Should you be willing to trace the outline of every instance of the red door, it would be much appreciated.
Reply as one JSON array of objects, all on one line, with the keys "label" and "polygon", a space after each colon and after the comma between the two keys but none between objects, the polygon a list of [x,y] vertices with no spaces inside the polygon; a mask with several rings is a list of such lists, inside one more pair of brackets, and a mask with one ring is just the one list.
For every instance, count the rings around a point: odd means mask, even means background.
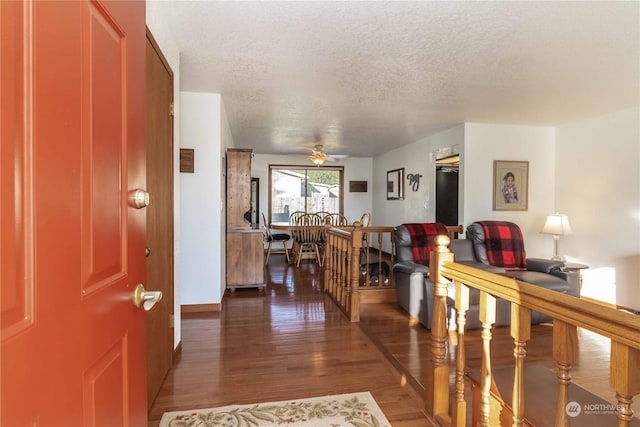
[{"label": "red door", "polygon": [[145,2],[68,1],[1,2],[0,7],[1,41],[1,217],[1,393],[0,426],[146,426],[146,360],[144,311],[133,306],[132,293],[137,284],[145,281],[145,210],[132,208],[127,199],[132,189],[145,187],[144,110]]}]

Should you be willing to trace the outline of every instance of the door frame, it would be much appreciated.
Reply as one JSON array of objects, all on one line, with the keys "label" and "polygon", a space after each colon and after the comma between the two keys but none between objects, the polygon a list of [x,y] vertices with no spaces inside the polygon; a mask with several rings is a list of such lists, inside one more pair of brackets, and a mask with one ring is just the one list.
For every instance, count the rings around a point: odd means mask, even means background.
[{"label": "door frame", "polygon": [[163,291],[163,299],[154,313],[150,313],[147,319],[148,383],[148,408],[151,407],[169,370],[174,364],[174,289],[175,285],[174,272],[174,135],[173,96],[174,78],[173,71],[148,27],[146,28],[147,50],[146,55],[154,55],[153,60],[159,61],[166,72],[159,82],[151,81],[152,77],[161,71],[157,69],[152,70],[147,58],[147,86],[146,107],[147,129],[146,135],[147,155],[147,185],[153,201],[147,211],[147,244],[150,251],[147,260],[148,289]]}]

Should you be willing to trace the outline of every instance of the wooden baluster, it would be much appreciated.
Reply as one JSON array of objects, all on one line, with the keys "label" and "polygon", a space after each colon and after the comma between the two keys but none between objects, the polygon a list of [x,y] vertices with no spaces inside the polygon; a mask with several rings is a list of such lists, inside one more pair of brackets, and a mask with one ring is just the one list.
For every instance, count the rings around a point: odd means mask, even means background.
[{"label": "wooden baluster", "polygon": [[363,234],[362,229],[362,225],[357,221],[354,225],[354,229],[351,235],[351,244],[349,248],[350,252],[350,290],[350,302],[351,322],[359,322],[360,318],[359,314],[360,310],[360,293],[359,289],[360,261],[360,257],[362,245],[362,238]]},{"label": "wooden baluster", "polygon": [[619,427],[628,426],[633,418],[633,412],[631,405],[634,396],[640,393],[640,371],[637,366],[640,366],[640,350],[612,340],[611,345],[610,378],[610,384],[616,392],[616,397],[618,401],[616,412]]},{"label": "wooden baluster", "polygon": [[328,255],[327,264],[327,269],[324,275],[329,277],[329,284],[328,288],[325,288],[325,291],[329,292],[330,295],[335,298],[335,289],[336,267],[334,254],[336,250],[336,240],[334,236],[329,236],[329,240],[327,248],[327,257]]},{"label": "wooden baluster", "polygon": [[522,426],[524,419],[524,360],[526,356],[526,343],[531,337],[531,310],[525,307],[512,303],[511,306],[511,335],[514,340],[514,353],[515,367],[512,400],[513,420],[513,426]]},{"label": "wooden baluster", "polygon": [[331,256],[332,258],[332,270],[333,270],[331,274],[332,278],[332,295],[336,301],[338,297],[339,279],[339,262],[338,264],[340,249],[340,240],[335,237],[333,239]]},{"label": "wooden baluster", "polygon": [[349,253],[348,242],[343,238],[343,247],[342,268],[342,295],[341,304],[344,310],[348,313],[349,304],[350,288],[350,284],[348,272],[349,272]]},{"label": "wooden baluster", "polygon": [[571,382],[571,376],[570,371],[571,367],[575,362],[577,351],[577,327],[554,318],[553,329],[553,356],[558,366],[558,370],[557,375],[559,383],[559,387],[558,400],[556,412],[556,426],[569,426],[568,416],[566,409],[568,401],[568,387]]},{"label": "wooden baluster", "polygon": [[350,266],[351,248],[346,244],[348,243],[345,239],[345,247],[344,268],[343,272],[344,276],[344,282],[343,305],[345,311],[348,315],[349,320],[351,321],[351,313],[350,309],[351,307],[350,300],[351,302],[352,289],[350,277]]},{"label": "wooden baluster", "polygon": [[335,301],[338,302],[339,290],[339,265],[340,243],[340,239],[334,237],[332,248],[332,254],[331,252],[332,262],[332,295]]},{"label": "wooden baluster", "polygon": [[[395,264],[396,254],[395,236],[395,232],[391,232],[389,235],[390,239],[391,251],[391,259],[390,266],[392,266]],[[390,274],[390,286],[394,287],[395,289],[395,276],[394,274]]]},{"label": "wooden baluster", "polygon": [[334,300],[339,303],[340,284],[339,279],[340,281],[339,271],[340,267],[339,262],[339,256],[341,249],[340,247],[341,243],[340,239],[336,238],[334,242],[332,257],[333,269],[333,283],[332,287]]},{"label": "wooden baluster", "polygon": [[342,309],[345,309],[345,292],[346,286],[345,272],[345,262],[346,256],[345,247],[345,243],[344,239],[340,239],[340,248],[339,255],[340,257],[338,261],[339,267],[339,279],[338,283],[339,293],[337,301]]},{"label": "wooden baluster", "polygon": [[336,237],[334,241],[333,252],[333,270],[334,268],[333,277],[333,295],[336,302],[339,302],[340,288],[340,262],[341,244],[341,240]]},{"label": "wooden baluster", "polygon": [[333,296],[332,288],[332,284],[333,272],[334,271],[331,254],[333,250],[333,236],[326,235],[325,258],[324,290]]},{"label": "wooden baluster", "polygon": [[445,361],[447,330],[446,322],[447,318],[447,309],[446,302],[448,281],[440,273],[440,265],[446,261],[453,261],[453,254],[448,250],[449,238],[443,235],[438,235],[435,240],[436,248],[430,255],[430,279],[434,284],[434,299],[431,329],[432,340],[431,345],[431,358],[427,365],[425,388],[425,408],[428,414],[435,418],[438,417],[447,416],[449,407],[449,368]]},{"label": "wooden baluster", "polygon": [[481,388],[480,417],[479,426],[489,426],[490,406],[490,392],[492,380],[491,359],[490,345],[492,336],[491,329],[496,319],[496,298],[485,292],[480,292],[480,319],[482,326],[481,336],[482,342]]},{"label": "wooden baluster", "polygon": [[[366,287],[371,287],[371,278],[369,272],[370,271],[368,267],[371,262],[371,249],[370,240],[367,240],[365,246],[363,246],[364,250],[364,262],[363,260],[364,266],[364,283]],[[371,233],[367,233],[367,239],[371,239]]]},{"label": "wooden baluster", "polygon": [[[376,233],[378,244],[378,258],[381,263],[383,257],[379,255],[382,253],[382,250],[384,242],[384,233],[380,231],[376,231]],[[380,274],[382,274],[382,269],[380,269]],[[379,282],[380,285],[382,285],[382,282]]]},{"label": "wooden baluster", "polygon": [[466,426],[466,403],[464,397],[465,384],[464,379],[466,354],[465,353],[465,334],[466,314],[469,308],[469,288],[460,282],[456,282],[456,290],[455,305],[457,312],[457,339],[456,370],[456,403],[453,412],[453,426],[462,427]]}]

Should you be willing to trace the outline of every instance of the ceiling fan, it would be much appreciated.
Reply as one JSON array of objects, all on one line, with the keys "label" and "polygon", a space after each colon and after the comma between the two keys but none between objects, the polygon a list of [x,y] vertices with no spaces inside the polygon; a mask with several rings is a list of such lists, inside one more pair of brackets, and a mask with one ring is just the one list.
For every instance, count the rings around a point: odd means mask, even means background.
[{"label": "ceiling fan", "polygon": [[327,154],[323,149],[323,144],[316,144],[309,158],[317,167],[323,164],[327,161],[336,161],[348,157],[348,155],[334,154]]}]

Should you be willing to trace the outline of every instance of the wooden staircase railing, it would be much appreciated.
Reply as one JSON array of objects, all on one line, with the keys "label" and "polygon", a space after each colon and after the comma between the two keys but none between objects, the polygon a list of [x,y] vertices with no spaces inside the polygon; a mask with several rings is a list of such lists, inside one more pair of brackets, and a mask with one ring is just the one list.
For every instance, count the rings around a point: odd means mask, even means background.
[{"label": "wooden staircase railing", "polygon": [[[524,363],[527,342],[531,339],[531,311],[538,311],[553,316],[553,356],[556,362],[559,394],[555,426],[570,425],[566,409],[568,388],[571,381],[571,366],[576,362],[577,348],[577,327],[584,328],[611,339],[610,372],[610,386],[615,390],[617,399],[616,412],[618,426],[628,426],[633,418],[631,407],[633,397],[640,394],[640,316],[631,314],[510,278],[456,263],[448,248],[449,237],[437,236],[436,249],[430,256],[430,277],[434,284],[435,301],[431,332],[432,336],[431,358],[427,367],[425,410],[442,425],[466,426],[465,377],[465,321],[469,303],[469,289],[474,288],[480,290],[480,309],[482,352],[480,379],[480,405],[479,426],[490,426],[490,393],[492,374],[490,347],[492,326],[495,321],[497,297],[511,302],[511,335],[514,341],[514,367],[512,401],[512,426],[523,426],[525,404],[524,387]],[[454,400],[450,406],[449,367],[446,361],[447,315],[447,286],[454,282],[456,291],[455,306],[457,313],[457,340]]]},{"label": "wooden staircase railing", "polygon": [[[352,322],[358,322],[360,318],[360,304],[368,302],[395,301],[395,286],[391,269],[395,260],[394,245],[394,227],[364,227],[357,221],[351,226],[333,227],[328,225],[325,230],[326,245],[324,259],[324,284],[325,290]],[[384,248],[389,248],[388,253]]]}]

